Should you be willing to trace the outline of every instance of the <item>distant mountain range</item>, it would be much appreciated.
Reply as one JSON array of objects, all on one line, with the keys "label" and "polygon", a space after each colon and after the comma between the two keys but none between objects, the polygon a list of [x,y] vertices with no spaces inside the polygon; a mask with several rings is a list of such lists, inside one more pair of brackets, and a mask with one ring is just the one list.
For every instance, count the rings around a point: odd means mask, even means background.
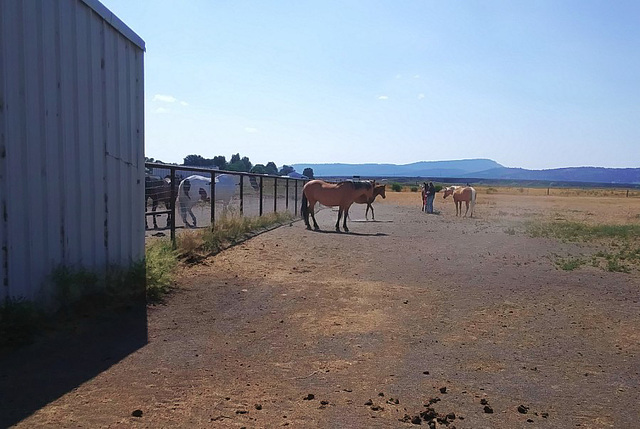
[{"label": "distant mountain range", "polygon": [[295,164],[291,166],[297,171],[302,172],[306,168],[312,168],[316,177],[350,177],[354,176],[369,177],[418,177],[435,179],[444,178],[533,181],[598,183],[609,184],[640,184],[640,168],[571,167],[567,168],[536,170],[505,167],[490,159],[468,159],[464,160],[436,161],[424,161],[408,164],[343,164],[339,163],[325,164]]}]

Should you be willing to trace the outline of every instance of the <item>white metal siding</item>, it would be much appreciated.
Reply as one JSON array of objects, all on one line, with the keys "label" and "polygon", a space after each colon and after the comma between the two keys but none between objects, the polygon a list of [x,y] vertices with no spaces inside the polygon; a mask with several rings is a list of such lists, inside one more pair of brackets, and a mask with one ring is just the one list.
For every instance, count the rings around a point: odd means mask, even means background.
[{"label": "white metal siding", "polygon": [[96,0],[0,0],[0,246],[0,278],[2,290],[0,298],[13,297],[37,298],[43,292],[52,271],[61,264],[78,268],[83,267],[99,273],[111,265],[127,266],[144,257],[144,196],[143,65],[144,43]]}]

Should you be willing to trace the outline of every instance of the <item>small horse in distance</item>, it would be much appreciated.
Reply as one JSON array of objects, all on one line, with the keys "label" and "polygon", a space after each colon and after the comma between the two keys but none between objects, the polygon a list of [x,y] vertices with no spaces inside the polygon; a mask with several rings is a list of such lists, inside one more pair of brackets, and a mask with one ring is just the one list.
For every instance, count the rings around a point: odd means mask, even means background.
[{"label": "small horse in distance", "polygon": [[339,233],[340,218],[344,215],[343,230],[348,233],[347,220],[348,212],[351,205],[357,200],[363,197],[365,202],[373,198],[375,182],[363,181],[345,181],[337,183],[330,183],[319,180],[311,180],[304,185],[303,191],[301,212],[303,216],[307,229],[311,229],[309,221],[309,215],[310,213],[314,224],[314,229],[320,230],[315,218],[314,211],[315,204],[318,202],[323,205],[331,207],[339,206],[338,216],[335,228]]},{"label": "small horse in distance", "polygon": [[[193,175],[184,179],[180,184],[178,188],[177,205],[179,209],[181,217],[185,226],[189,228],[197,228],[197,223],[196,218],[192,210],[193,206],[200,201],[210,201],[211,178],[198,175]],[[232,176],[225,174],[220,174],[215,176],[215,201],[223,201],[223,208],[226,208],[234,195],[236,183]],[[187,213],[191,216],[193,222],[192,226],[187,220]],[[216,208],[212,205],[212,211]]]},{"label": "small horse in distance", "polygon": [[[145,177],[145,207],[150,198],[152,201],[152,212],[156,212],[159,203],[163,203],[167,210],[170,210],[171,196],[171,182],[169,178],[162,179],[161,177],[148,174]],[[157,215],[154,213],[152,217],[154,229],[158,229],[157,221],[156,219]],[[171,214],[168,214],[166,227],[169,228],[172,223]],[[145,214],[145,229],[148,229],[147,217]]]},{"label": "small horse in distance", "polygon": [[443,199],[450,195],[452,195],[454,201],[456,206],[456,216],[461,215],[462,213],[462,203],[464,202],[466,206],[466,211],[464,217],[466,217],[470,209],[471,211],[470,217],[473,217],[474,208],[476,201],[476,196],[477,192],[473,187],[469,186],[461,187],[463,186],[451,186],[444,189],[444,194]]},{"label": "small horse in distance", "polygon": [[364,195],[360,197],[353,202],[360,204],[368,204],[365,213],[365,219],[369,220],[368,219],[368,212],[371,208],[372,215],[372,219],[375,220],[374,210],[373,209],[372,204],[377,196],[380,195],[384,200],[386,197],[386,184],[380,185],[374,185],[373,195],[370,199],[366,199]]}]

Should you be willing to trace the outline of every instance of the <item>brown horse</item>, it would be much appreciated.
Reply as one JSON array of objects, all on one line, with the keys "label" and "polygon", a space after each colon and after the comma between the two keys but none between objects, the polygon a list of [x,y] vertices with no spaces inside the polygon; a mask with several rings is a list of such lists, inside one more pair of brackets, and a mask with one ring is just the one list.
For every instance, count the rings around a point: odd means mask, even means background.
[{"label": "brown horse", "polygon": [[456,216],[461,215],[462,213],[462,203],[464,202],[466,205],[466,211],[464,216],[465,218],[471,207],[471,212],[470,217],[473,217],[474,208],[476,201],[476,197],[477,191],[472,187],[468,186],[464,187],[460,186],[452,186],[444,189],[444,194],[443,199],[452,194],[456,207]]},{"label": "brown horse", "polygon": [[[145,207],[149,197],[152,201],[152,212],[156,211],[159,202],[163,203],[168,211],[171,208],[171,183],[169,178],[162,179],[161,177],[147,174],[145,178]],[[153,213],[153,223],[154,229],[158,229],[156,218],[157,214]],[[167,218],[167,223],[166,228],[170,227],[172,222],[170,213]],[[147,219],[145,215],[145,228],[148,228]]]},{"label": "brown horse", "polygon": [[353,202],[360,204],[367,204],[365,215],[365,219],[369,219],[367,217],[369,209],[371,209],[372,215],[372,219],[375,220],[374,210],[373,209],[372,204],[377,196],[380,195],[383,199],[387,198],[385,193],[386,189],[386,185],[374,185],[373,195],[369,200],[364,195]]},{"label": "brown horse", "polygon": [[303,190],[301,213],[302,213],[307,229],[311,229],[309,221],[309,214],[311,214],[315,229],[319,230],[314,213],[314,207],[317,202],[326,206],[333,207],[339,207],[337,222],[335,226],[336,231],[340,231],[339,226],[341,217],[344,216],[343,228],[345,232],[349,231],[347,224],[348,211],[351,205],[357,200],[364,197],[365,202],[373,198],[373,193],[376,182],[362,181],[346,181],[335,184],[325,182],[321,180],[311,180],[304,185]]}]

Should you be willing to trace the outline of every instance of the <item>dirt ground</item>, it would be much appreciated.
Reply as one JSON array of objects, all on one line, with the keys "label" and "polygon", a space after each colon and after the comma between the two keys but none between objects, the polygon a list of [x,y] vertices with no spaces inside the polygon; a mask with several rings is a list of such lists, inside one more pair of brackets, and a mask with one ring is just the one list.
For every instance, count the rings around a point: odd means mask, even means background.
[{"label": "dirt ground", "polygon": [[[389,193],[386,200],[374,203],[376,222],[363,222],[364,206],[353,206],[349,234],[332,232],[337,212],[325,208],[316,216],[323,232],[306,231],[301,221],[266,232],[181,272],[178,290],[163,304],[146,309],[146,340],[119,355],[112,349],[91,349],[91,359],[102,364],[43,403],[25,399],[20,380],[57,384],[73,370],[64,360],[79,347],[102,343],[118,344],[105,335],[96,335],[69,349],[56,348],[58,371],[46,376],[24,361],[49,353],[44,345],[22,351],[19,357],[23,377],[4,375],[13,417],[3,421],[21,427],[44,427],[385,428],[410,427],[417,423],[447,428],[631,428],[640,426],[640,277],[637,273],[610,273],[587,265],[573,271],[556,270],[553,256],[589,253],[591,245],[528,237],[516,228],[524,219],[571,219],[597,223],[640,223],[640,198],[479,194],[475,218],[456,218],[453,202],[437,197],[434,216],[420,212],[417,193]],[[126,327],[118,327],[115,338],[127,338],[133,335]]]}]

